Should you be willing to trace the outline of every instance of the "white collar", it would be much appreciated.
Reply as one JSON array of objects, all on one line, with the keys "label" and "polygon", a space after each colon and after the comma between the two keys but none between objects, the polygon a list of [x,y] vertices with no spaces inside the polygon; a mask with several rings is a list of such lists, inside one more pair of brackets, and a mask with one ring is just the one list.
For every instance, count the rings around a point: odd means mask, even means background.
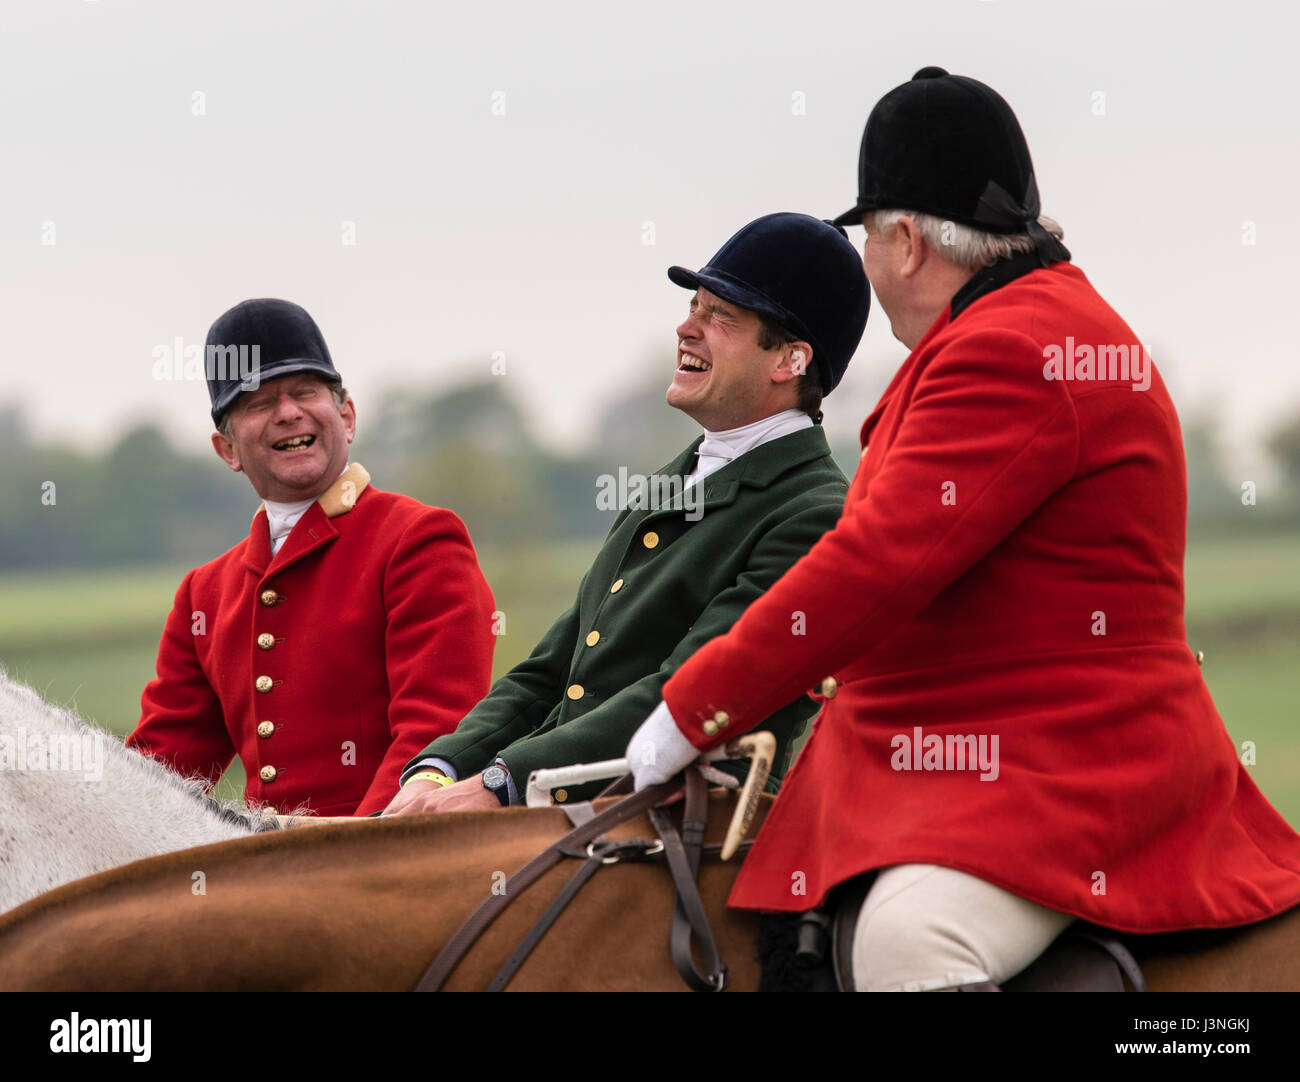
[{"label": "white collar", "polygon": [[[268,528],[274,551],[278,551],[277,542],[286,537],[305,513],[320,497],[313,497],[301,501],[283,502],[264,499],[263,505],[266,512]],[[348,467],[346,463],[340,478],[347,472]]]},{"label": "white collar", "polygon": [[704,438],[697,450],[697,461],[686,482],[688,487],[703,479],[748,452],[767,442],[813,426],[812,418],[805,412],[794,408],[785,410],[738,428],[714,432],[706,429]]},{"label": "white collar", "polygon": [[813,426],[812,418],[804,411],[792,408],[768,416],[744,426],[728,430],[716,431],[705,430],[705,439],[701,446],[702,457],[707,454],[722,457],[729,456],[728,460],[732,460],[766,442]]},{"label": "white collar", "polygon": [[264,500],[263,504],[269,520],[275,518],[283,518],[294,515],[300,515],[315,502],[317,498],[309,498],[305,500],[290,503],[268,500]]}]

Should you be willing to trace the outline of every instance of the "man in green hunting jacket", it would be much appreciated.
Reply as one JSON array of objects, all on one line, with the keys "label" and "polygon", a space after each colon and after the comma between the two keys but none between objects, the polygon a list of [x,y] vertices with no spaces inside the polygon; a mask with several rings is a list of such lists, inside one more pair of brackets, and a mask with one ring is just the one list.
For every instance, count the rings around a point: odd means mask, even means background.
[{"label": "man in green hunting jacket", "polygon": [[[404,768],[401,788],[383,814],[476,809],[521,802],[533,770],[621,757],[632,734],[657,703],[668,676],[704,643],[728,630],[744,610],[832,528],[840,516],[848,483],[832,459],[820,423],[820,401],[840,380],[865,328],[870,295],[860,259],[841,229],[808,216],[784,213],[765,216],[741,229],[699,273],[673,266],[669,279],[693,291],[688,318],[678,327],[677,366],[666,399],[701,425],[705,434],[642,486],[620,485],[628,499],[578,591],[575,605],[561,616],[527,659],[501,678],[451,734],[438,737]],[[817,705],[805,696],[774,714],[764,726],[778,738],[774,778],[787,769],[793,744]],[[607,783],[551,791],[558,803],[589,799]],[[791,613],[791,634],[803,634],[800,613]],[[744,764],[718,764],[740,774]]]}]

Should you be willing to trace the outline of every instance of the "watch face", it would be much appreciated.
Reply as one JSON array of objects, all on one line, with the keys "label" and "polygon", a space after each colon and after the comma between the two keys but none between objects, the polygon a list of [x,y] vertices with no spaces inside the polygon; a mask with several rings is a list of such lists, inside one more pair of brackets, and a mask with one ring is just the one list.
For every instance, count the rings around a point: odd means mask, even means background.
[{"label": "watch face", "polygon": [[495,765],[485,770],[483,774],[482,780],[484,787],[493,790],[499,789],[506,784],[507,778],[507,773],[500,767]]}]

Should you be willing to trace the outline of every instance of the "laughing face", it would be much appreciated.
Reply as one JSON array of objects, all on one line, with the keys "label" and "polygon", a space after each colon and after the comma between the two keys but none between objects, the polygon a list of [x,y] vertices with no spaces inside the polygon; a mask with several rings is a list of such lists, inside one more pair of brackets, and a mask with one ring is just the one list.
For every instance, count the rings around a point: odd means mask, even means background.
[{"label": "laughing face", "polygon": [[793,404],[794,395],[789,383],[798,373],[791,370],[786,348],[762,349],[757,345],[762,322],[757,314],[725,301],[701,287],[691,299],[688,317],[677,329],[678,345],[676,370],[666,396],[668,404],[683,411],[707,430],[721,431],[749,424]]},{"label": "laughing face", "polygon": [[347,462],[348,446],[355,434],[355,407],[349,396],[341,407],[335,401],[329,384],[312,373],[298,373],[264,382],[258,389],[241,394],[229,411],[231,438],[215,432],[212,438],[217,453],[233,470],[245,472],[257,493],[265,500],[291,502],[318,497],[340,476]]}]

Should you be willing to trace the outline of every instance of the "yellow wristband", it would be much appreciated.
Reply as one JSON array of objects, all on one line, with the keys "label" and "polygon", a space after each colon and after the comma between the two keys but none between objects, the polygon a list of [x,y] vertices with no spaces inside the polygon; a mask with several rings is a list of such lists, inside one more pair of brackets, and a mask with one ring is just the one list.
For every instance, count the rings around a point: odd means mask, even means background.
[{"label": "yellow wristband", "polygon": [[432,781],[441,786],[446,787],[455,784],[455,780],[435,770],[424,770],[411,775],[403,785],[408,784],[412,781],[419,779]]}]

